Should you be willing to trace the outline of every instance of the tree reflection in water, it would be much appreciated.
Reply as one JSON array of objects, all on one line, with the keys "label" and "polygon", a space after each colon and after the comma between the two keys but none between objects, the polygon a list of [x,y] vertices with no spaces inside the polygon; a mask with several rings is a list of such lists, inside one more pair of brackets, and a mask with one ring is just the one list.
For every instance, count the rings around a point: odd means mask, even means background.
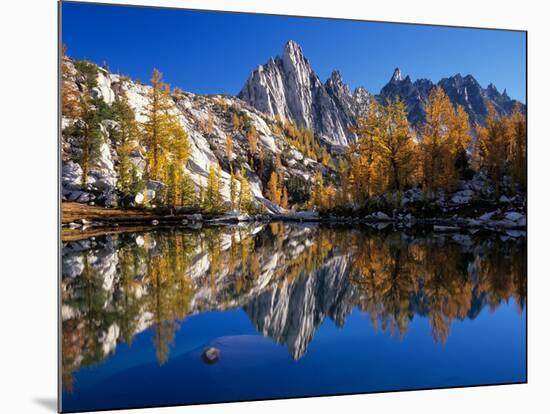
[{"label": "tree reflection in water", "polygon": [[73,390],[72,374],[81,367],[96,364],[108,357],[122,341],[130,346],[136,334],[151,328],[158,364],[167,362],[180,321],[191,315],[212,310],[243,309],[259,332],[286,346],[294,360],[303,356],[317,329],[327,316],[341,327],[354,306],[369,316],[375,329],[404,337],[414,315],[428,316],[434,341],[443,344],[449,339],[453,320],[474,319],[485,305],[494,311],[501,302],[513,298],[520,313],[524,309],[526,298],[526,249],[524,239],[504,239],[496,235],[482,237],[429,235],[415,236],[397,232],[384,233],[338,227],[325,227],[273,223],[245,226],[204,228],[200,230],[159,230],[145,233],[123,234],[65,243],[63,250],[62,305],[62,361],[64,390]]}]

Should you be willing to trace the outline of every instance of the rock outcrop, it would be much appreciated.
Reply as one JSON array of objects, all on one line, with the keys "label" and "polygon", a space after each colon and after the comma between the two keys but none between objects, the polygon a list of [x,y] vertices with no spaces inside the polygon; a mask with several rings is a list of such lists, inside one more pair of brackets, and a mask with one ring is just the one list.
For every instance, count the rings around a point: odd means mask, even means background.
[{"label": "rock outcrop", "polygon": [[[341,73],[335,70],[324,84],[320,80],[298,44],[290,40],[284,48],[282,56],[271,58],[266,64],[260,65],[253,71],[238,96],[255,108],[271,116],[277,115],[294,121],[320,135],[326,143],[337,146],[346,145],[355,140],[356,136],[350,129],[356,124],[357,116],[364,111],[372,95],[362,87],[358,87],[353,93],[343,81]],[[510,114],[518,101],[511,99],[504,90],[501,94],[493,84],[484,89],[472,75],[463,76],[459,74],[440,80],[437,84],[427,79],[411,80],[410,76],[404,76],[397,67],[389,80],[376,97],[382,104],[388,99],[393,100],[398,96],[405,101],[409,115],[409,122],[416,127],[425,120],[425,109],[430,92],[437,85],[441,86],[454,104],[462,105],[470,117],[471,124],[483,123],[487,113],[486,102],[491,102],[495,107],[499,115]],[[522,111],[526,106],[521,104]]]},{"label": "rock outcrop", "polygon": [[353,95],[343,81],[339,72],[335,71],[327,82],[323,84],[311,66],[304,54],[301,47],[294,41],[289,41],[284,48],[282,56],[271,58],[266,64],[260,65],[253,71],[240,93],[238,97],[259,110],[271,116],[279,115],[283,118],[291,120],[317,133],[329,144],[339,146],[345,146],[355,139],[355,134],[350,131],[356,114],[357,102],[355,97],[360,98],[362,103],[365,98],[364,89]]},{"label": "rock outcrop", "polygon": [[[197,95],[179,90],[172,92],[173,112],[187,132],[191,153],[185,167],[197,189],[206,186],[208,171],[211,166],[219,166],[221,170],[222,185],[221,192],[225,201],[229,200],[230,177],[229,160],[225,149],[227,136],[233,137],[233,160],[237,160],[239,165],[243,165],[257,204],[264,204],[269,212],[273,207],[266,198],[266,183],[269,177],[258,172],[258,164],[252,166],[246,129],[235,131],[232,124],[232,117],[235,113],[245,121],[248,129],[254,127],[257,133],[258,152],[272,164],[277,154],[281,159],[283,177],[299,177],[306,185],[322,167],[318,162],[297,162],[308,157],[289,144],[281,134],[275,131],[275,120],[264,113],[235,97],[222,95],[206,96]],[[78,140],[72,135],[72,126],[82,121],[64,117],[62,139],[62,195],[65,200],[99,204],[110,206],[117,186],[117,153],[112,134],[118,124],[112,119],[102,120],[101,129],[103,142],[96,160],[88,173],[86,186],[82,185],[82,170],[76,161],[81,151]],[[136,120],[141,123],[147,121],[146,110],[149,100],[150,87],[97,67],[97,86],[91,92],[92,96],[110,104],[119,96],[124,95],[135,113]],[[137,168],[138,173],[142,176],[145,166],[145,149],[136,142],[129,159]],[[83,79],[69,58],[63,58],[71,70],[73,87],[83,94]],[[147,197],[150,201],[163,184],[151,181],[147,186]],[[144,196],[134,195],[131,199],[142,200]]]},{"label": "rock outcrop", "polygon": [[429,95],[432,89],[439,86],[443,89],[453,104],[462,106],[468,114],[472,127],[477,123],[483,124],[487,115],[487,101],[495,106],[498,115],[509,115],[513,110],[515,105],[519,103],[522,110],[525,111],[525,106],[507,95],[505,89],[501,94],[493,84],[489,84],[487,88],[483,88],[472,75],[463,76],[459,74],[442,79],[436,84],[427,79],[418,79],[413,82],[409,76],[403,76],[397,67],[390,80],[382,89],[377,97],[382,103],[388,99],[392,100],[399,96],[406,104],[411,124],[416,126],[425,121],[425,110]]}]

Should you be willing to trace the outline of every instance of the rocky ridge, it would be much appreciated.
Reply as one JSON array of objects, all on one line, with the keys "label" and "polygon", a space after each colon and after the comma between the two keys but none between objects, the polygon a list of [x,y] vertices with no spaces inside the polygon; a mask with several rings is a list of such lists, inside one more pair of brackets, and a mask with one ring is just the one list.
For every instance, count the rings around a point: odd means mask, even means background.
[{"label": "rocky ridge", "polygon": [[[416,127],[425,120],[425,108],[431,90],[437,86],[441,86],[454,104],[461,104],[468,114],[472,125],[483,123],[487,113],[485,102],[489,101],[494,105],[499,115],[510,114],[518,101],[511,99],[505,90],[500,93],[492,83],[484,89],[472,75],[463,76],[459,74],[440,80],[437,84],[427,79],[411,80],[410,76],[403,76],[399,68],[395,69],[390,79],[377,95],[372,94],[362,87],[358,87],[353,93],[343,80],[340,72],[335,70],[327,81],[323,84],[309,62],[300,46],[291,40],[285,46],[281,56],[273,57],[265,64],[260,65],[252,72],[238,96],[255,108],[271,116],[278,115],[305,126],[321,136],[330,146],[347,146],[357,138],[351,130],[356,124],[357,116],[364,111],[370,99],[374,98],[383,103],[388,99],[393,100],[398,96],[405,101],[409,115],[409,122]],[[520,103],[524,112],[526,106]]]},{"label": "rocky ridge", "polygon": [[[249,161],[246,131],[234,131],[231,120],[235,112],[257,130],[259,151],[272,160],[279,154],[282,164],[282,173],[285,178],[292,177],[301,181],[306,188],[317,170],[328,171],[315,160],[310,159],[288,143],[274,128],[274,119],[235,97],[219,95],[206,96],[175,90],[172,95],[174,105],[173,112],[187,131],[191,152],[186,168],[197,188],[206,185],[209,166],[221,166],[222,186],[221,192],[225,201],[229,200],[229,161],[224,147],[227,135],[233,136],[233,158],[244,165],[256,203],[264,205],[269,212],[280,213],[281,209],[265,198],[266,177],[260,177]],[[111,135],[117,125],[115,121],[109,119],[102,121],[101,128],[104,141],[101,145],[97,162],[91,168],[87,178],[87,188],[82,188],[82,169],[74,160],[74,155],[80,151],[76,140],[67,132],[77,120],[64,117],[62,121],[63,132],[61,141],[62,157],[62,200],[111,206],[117,183],[116,169],[117,154]],[[97,67],[97,86],[91,90],[92,96],[102,99],[108,105],[113,103],[117,95],[125,95],[139,122],[146,121],[146,109],[150,87],[111,72],[104,68]],[[145,166],[144,149],[136,142],[130,158],[141,176]],[[70,68],[73,85],[82,93],[83,89],[82,80],[71,59],[65,57],[65,62]],[[162,183],[150,181],[147,185],[148,199],[153,199],[155,194],[161,187]],[[137,196],[136,205],[141,200]]]}]

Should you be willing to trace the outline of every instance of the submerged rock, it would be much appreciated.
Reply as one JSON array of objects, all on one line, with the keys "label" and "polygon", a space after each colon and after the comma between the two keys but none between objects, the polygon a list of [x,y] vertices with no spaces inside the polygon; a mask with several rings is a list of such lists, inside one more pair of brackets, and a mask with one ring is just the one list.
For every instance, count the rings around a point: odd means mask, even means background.
[{"label": "submerged rock", "polygon": [[201,355],[201,356],[204,362],[208,364],[213,364],[217,362],[218,362],[220,355],[220,351],[218,348],[212,347],[208,347]]}]

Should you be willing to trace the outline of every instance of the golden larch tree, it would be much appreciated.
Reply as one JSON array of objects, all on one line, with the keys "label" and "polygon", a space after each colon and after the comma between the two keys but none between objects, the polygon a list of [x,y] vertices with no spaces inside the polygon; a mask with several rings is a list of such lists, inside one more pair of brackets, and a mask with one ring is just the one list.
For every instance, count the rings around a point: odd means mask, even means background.
[{"label": "golden larch tree", "polygon": [[507,129],[506,120],[498,116],[495,108],[491,103],[487,103],[487,109],[488,113],[485,126],[478,125],[476,129],[477,139],[476,145],[475,160],[476,166],[480,169],[485,169],[494,184],[497,197],[499,196],[501,189],[501,185],[502,179],[506,171],[506,166],[508,162],[509,148],[508,150]]},{"label": "golden larch tree", "polygon": [[166,165],[166,150],[171,132],[169,111],[172,107],[173,103],[170,97],[168,85],[162,81],[162,74],[155,68],[151,80],[152,86],[149,91],[149,101],[146,107],[146,112],[147,120],[143,126],[143,141],[147,149],[146,154],[146,167],[148,178],[158,180],[162,179]]},{"label": "golden larch tree", "polygon": [[268,183],[268,190],[267,195],[270,200],[276,204],[280,205],[281,199],[281,191],[279,186],[279,182],[278,175],[276,171],[273,171],[271,174],[270,179]]},{"label": "golden larch tree", "polygon": [[382,112],[382,124],[379,133],[374,135],[375,151],[380,160],[381,167],[386,178],[386,184],[384,190],[389,191],[399,191],[403,189],[404,185],[411,183],[416,168],[415,145],[412,138],[407,117],[407,113],[404,102],[398,97],[394,102],[388,101]]},{"label": "golden larch tree", "polygon": [[249,129],[247,134],[247,138],[249,147],[250,154],[253,156],[256,154],[257,150],[257,140],[258,138],[256,128],[252,125]]}]

